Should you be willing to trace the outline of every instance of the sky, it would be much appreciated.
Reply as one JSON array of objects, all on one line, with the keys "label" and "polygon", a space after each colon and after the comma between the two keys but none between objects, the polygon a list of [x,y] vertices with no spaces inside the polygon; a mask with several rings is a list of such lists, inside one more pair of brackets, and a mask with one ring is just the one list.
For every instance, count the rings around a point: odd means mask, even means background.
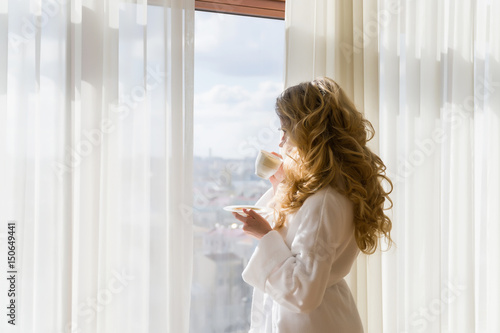
[{"label": "sky", "polygon": [[[284,45],[285,29],[283,20],[268,19],[195,11],[195,41],[194,156],[215,156],[240,159],[246,157],[255,158],[259,149],[279,151],[279,122],[274,111],[275,99],[283,90]],[[132,88],[142,83],[144,48],[143,26],[137,24],[135,5],[123,5],[120,14],[120,57],[119,61],[120,95],[129,95]],[[66,105],[60,103],[66,93],[59,88],[67,66],[61,66],[60,49],[61,32],[60,23],[64,21],[64,17],[56,16],[43,29],[43,41],[41,61],[41,74],[42,90],[41,108],[55,112]],[[148,62],[154,67],[163,62],[164,50],[162,30],[164,10],[160,7],[150,6],[148,13]],[[163,156],[165,147],[155,142],[162,142],[164,127],[152,126],[152,140],[151,153],[156,156]],[[25,71],[20,57],[10,56],[9,61],[9,72]],[[151,110],[154,123],[164,123],[161,105]],[[166,98],[157,90],[151,92],[154,101]],[[129,117],[121,123],[129,131],[134,117]],[[51,126],[43,127],[50,139]],[[35,68],[27,68],[31,72]],[[14,76],[10,81],[16,81]]]},{"label": "sky", "polygon": [[195,87],[194,110],[194,155],[206,157],[210,155],[228,158],[236,158],[255,157],[259,149],[278,151],[279,137],[279,122],[274,111],[275,100],[283,88],[284,42],[284,21],[196,11],[195,22]]}]

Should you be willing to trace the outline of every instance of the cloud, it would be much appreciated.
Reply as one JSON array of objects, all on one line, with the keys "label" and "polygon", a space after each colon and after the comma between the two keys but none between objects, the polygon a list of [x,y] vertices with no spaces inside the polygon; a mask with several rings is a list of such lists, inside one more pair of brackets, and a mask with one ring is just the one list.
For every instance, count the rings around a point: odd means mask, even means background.
[{"label": "cloud", "polygon": [[283,88],[282,81],[284,57],[284,21],[202,12],[196,12],[195,41],[195,128],[195,156],[206,156],[211,152],[213,156],[240,158],[247,157],[254,157],[259,149],[277,150],[279,142],[279,122],[274,111],[276,98]]},{"label": "cloud", "polygon": [[242,86],[216,85],[209,90],[195,95],[195,126],[194,130],[195,136],[195,155],[206,156],[211,151],[214,156],[241,158],[250,156],[259,149],[277,150],[279,142],[279,134],[277,130],[279,123],[274,111],[275,99],[282,90],[282,83],[267,81],[261,83],[252,90]]},{"label": "cloud", "polygon": [[196,65],[210,68],[215,72],[227,75],[240,76],[265,76],[282,75],[284,52],[284,22],[276,20],[201,12],[197,12],[195,32],[195,59]]}]

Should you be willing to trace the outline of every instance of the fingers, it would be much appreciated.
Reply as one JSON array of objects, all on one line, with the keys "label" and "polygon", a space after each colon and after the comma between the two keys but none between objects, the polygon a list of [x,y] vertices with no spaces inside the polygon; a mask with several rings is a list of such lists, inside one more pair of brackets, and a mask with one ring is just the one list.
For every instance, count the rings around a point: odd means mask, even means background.
[{"label": "fingers", "polygon": [[260,220],[264,220],[264,219],[261,215],[257,213],[253,210],[249,209],[243,209],[243,213],[247,215],[248,216],[244,216],[235,212],[232,213],[234,217],[245,224],[247,224],[253,220],[257,220],[256,219]]},{"label": "fingers", "polygon": [[244,223],[247,223],[247,217],[239,214],[235,212],[232,213],[235,218]]},{"label": "fingers", "polygon": [[232,213],[236,218],[242,222],[247,223],[250,218],[253,219],[257,218],[255,217],[260,217],[260,215],[254,211],[249,209],[243,209],[243,213],[246,215],[242,215],[235,212]]},{"label": "fingers", "polygon": [[284,173],[283,164],[281,165],[280,166],[274,175],[278,175],[282,176]]},{"label": "fingers", "polygon": [[234,217],[243,223],[243,227],[242,228],[246,233],[259,239],[263,237],[268,232],[272,230],[272,228],[267,220],[259,214],[253,210],[249,209],[243,209],[243,213],[247,215],[246,217],[235,212],[232,213]]},{"label": "fingers", "polygon": [[254,219],[262,217],[259,215],[261,214],[256,213],[254,210],[250,209],[243,209],[244,213],[245,213],[249,216],[254,218]]},{"label": "fingers", "polygon": [[279,157],[279,158],[283,159],[282,155],[278,153],[274,152],[271,152],[271,154],[272,154]]},{"label": "fingers", "polygon": [[274,185],[282,182],[285,178],[283,166],[283,164],[282,163],[274,175],[271,177],[270,178],[271,183]]},{"label": "fingers", "polygon": [[275,185],[279,184],[279,182],[276,177],[275,175],[274,175],[270,177],[269,180],[273,186],[277,186]]}]

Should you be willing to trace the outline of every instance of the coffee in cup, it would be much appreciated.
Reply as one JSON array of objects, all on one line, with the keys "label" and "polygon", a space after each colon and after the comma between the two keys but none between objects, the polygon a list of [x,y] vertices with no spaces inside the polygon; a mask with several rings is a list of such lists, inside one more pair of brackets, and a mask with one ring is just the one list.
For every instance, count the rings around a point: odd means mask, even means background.
[{"label": "coffee in cup", "polygon": [[264,150],[260,150],[255,163],[255,174],[260,177],[264,179],[269,179],[273,175],[274,175],[279,168],[282,163],[282,161],[279,157],[272,154]]}]

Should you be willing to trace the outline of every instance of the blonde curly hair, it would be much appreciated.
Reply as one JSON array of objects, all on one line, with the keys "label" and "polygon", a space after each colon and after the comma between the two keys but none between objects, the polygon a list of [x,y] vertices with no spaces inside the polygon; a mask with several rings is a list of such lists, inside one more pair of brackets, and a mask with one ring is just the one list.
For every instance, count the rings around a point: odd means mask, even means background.
[{"label": "blonde curly hair", "polygon": [[[277,197],[277,214],[274,229],[280,229],[286,223],[286,216],[295,212],[301,207],[307,198],[326,186],[330,185],[350,200],[354,206],[355,237],[359,250],[370,255],[376,251],[380,237],[385,236],[389,247],[393,242],[390,236],[392,225],[390,218],[384,212],[384,203],[388,199],[391,209],[393,204],[389,196],[393,188],[392,182],[385,174],[386,167],[381,159],[368,148],[365,144],[375,136],[373,126],[354,105],[339,85],[329,78],[320,78],[310,82],[306,82],[287,88],[276,100],[276,111],[287,137],[285,147],[286,153],[284,166],[285,180],[278,186]],[[390,187],[389,191],[385,191],[382,185],[384,179]]]}]

